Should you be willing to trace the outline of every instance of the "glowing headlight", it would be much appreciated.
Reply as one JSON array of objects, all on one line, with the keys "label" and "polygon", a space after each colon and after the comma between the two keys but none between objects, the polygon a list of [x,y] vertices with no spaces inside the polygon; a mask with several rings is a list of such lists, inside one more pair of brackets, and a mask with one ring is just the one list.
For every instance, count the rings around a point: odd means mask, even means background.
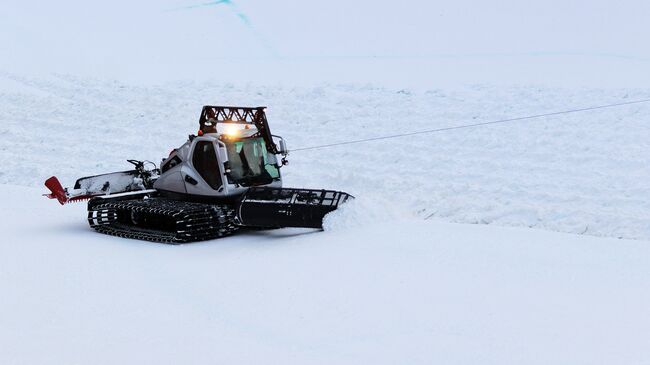
[{"label": "glowing headlight", "polygon": [[235,136],[239,135],[241,128],[237,125],[230,125],[226,124],[223,129],[223,133],[229,136]]}]

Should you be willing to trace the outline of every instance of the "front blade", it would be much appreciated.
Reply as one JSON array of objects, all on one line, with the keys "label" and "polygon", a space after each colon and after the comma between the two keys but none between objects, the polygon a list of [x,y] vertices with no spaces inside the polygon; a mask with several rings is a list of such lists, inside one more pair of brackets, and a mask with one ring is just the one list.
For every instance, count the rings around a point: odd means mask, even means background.
[{"label": "front blade", "polygon": [[269,228],[290,227],[322,228],[324,216],[337,209],[339,205],[354,197],[344,192],[328,190],[282,188],[273,188],[259,187],[251,188],[243,197],[238,208],[238,218],[241,224],[245,226]]}]

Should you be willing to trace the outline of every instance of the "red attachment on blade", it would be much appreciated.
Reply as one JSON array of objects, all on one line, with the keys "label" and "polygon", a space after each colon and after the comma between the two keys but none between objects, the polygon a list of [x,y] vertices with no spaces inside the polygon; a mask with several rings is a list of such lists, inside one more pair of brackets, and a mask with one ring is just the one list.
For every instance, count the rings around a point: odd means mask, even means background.
[{"label": "red attachment on blade", "polygon": [[54,175],[45,181],[45,185],[51,192],[51,194],[46,194],[47,197],[51,199],[57,199],[62,206],[68,202],[68,198],[64,189],[57,178]]}]

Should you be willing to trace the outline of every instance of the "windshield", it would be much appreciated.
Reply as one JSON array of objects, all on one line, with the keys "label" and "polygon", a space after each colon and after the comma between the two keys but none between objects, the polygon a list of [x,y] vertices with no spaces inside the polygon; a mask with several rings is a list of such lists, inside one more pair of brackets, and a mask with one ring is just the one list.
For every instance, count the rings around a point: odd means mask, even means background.
[{"label": "windshield", "polygon": [[276,157],[272,153],[268,153],[264,140],[261,138],[254,138],[237,141],[229,142],[226,144],[230,166],[230,172],[228,176],[229,183],[236,183],[246,186],[262,184],[269,184],[275,179],[279,179],[279,174]]}]

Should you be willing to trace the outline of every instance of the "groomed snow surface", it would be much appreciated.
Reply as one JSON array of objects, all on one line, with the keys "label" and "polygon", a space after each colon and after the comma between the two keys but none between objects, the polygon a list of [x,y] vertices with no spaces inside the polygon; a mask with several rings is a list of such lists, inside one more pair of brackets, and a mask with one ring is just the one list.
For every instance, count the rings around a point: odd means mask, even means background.
[{"label": "groomed snow surface", "polygon": [[62,208],[38,197],[39,189],[1,186],[3,238],[0,245],[0,280],[2,295],[0,317],[0,356],[3,364],[144,364],[212,363],[276,364],[645,364],[650,357],[650,294],[647,290],[650,274],[648,242],[554,233],[538,230],[405,219],[321,232],[295,229],[244,233],[225,239],[179,246],[170,246],[109,237],[94,233],[83,223],[84,205]]}]

